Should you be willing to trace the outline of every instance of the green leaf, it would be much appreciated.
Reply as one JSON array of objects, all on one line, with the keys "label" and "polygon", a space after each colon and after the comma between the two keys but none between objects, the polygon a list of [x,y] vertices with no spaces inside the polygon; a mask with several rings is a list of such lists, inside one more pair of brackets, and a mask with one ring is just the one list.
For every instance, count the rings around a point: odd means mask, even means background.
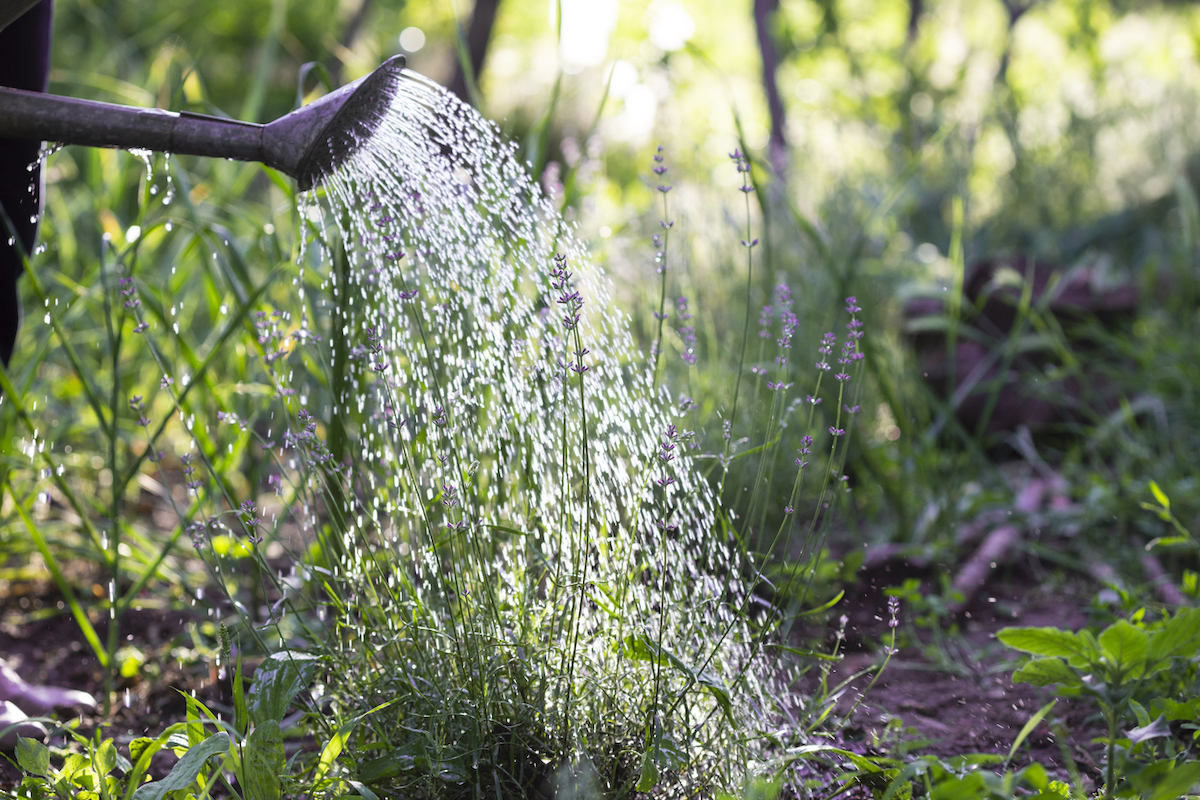
[{"label": "green leaf", "polygon": [[1100,633],[1098,640],[1105,653],[1116,668],[1122,671],[1131,673],[1133,677],[1138,677],[1145,671],[1146,657],[1149,650],[1149,636],[1146,631],[1133,625],[1125,620],[1118,620]]},{"label": "green leaf", "polygon": [[1151,791],[1142,795],[1145,800],[1174,800],[1191,793],[1193,788],[1200,779],[1200,761],[1189,761],[1171,770],[1165,775],[1156,780]]},{"label": "green leaf", "polygon": [[797,648],[784,645],[770,645],[791,654],[819,661],[830,662],[840,662],[843,656],[825,653],[809,649]]},{"label": "green leaf", "polygon": [[190,694],[180,691],[186,702],[186,724],[187,746],[191,747],[205,740],[204,722],[205,718],[214,723],[219,723],[217,716],[203,703]]},{"label": "green leaf", "polygon": [[239,736],[245,736],[249,724],[243,680],[242,663],[241,653],[239,652],[234,671],[233,678],[234,723]]},{"label": "green leaf", "polygon": [[800,617],[815,615],[823,612],[835,606],[844,597],[845,591],[841,590],[832,598],[821,605],[805,611],[800,612],[795,616]]},{"label": "green leaf", "polygon": [[631,634],[623,639],[625,655],[632,660],[654,662],[661,666],[667,663],[666,657],[654,642],[645,634]]},{"label": "green leaf", "polygon": [[[364,763],[359,769],[359,779],[365,783],[375,783],[392,778],[403,773],[414,771],[419,765],[418,760],[422,755],[411,745]],[[429,759],[421,758],[426,764]]]},{"label": "green leaf", "polygon": [[280,777],[285,767],[285,756],[282,733],[278,721],[268,720],[252,730],[246,740],[244,752],[243,781],[245,788],[244,800],[278,800],[281,795],[281,782]]},{"label": "green leaf", "polygon": [[1190,608],[1179,612],[1152,635],[1147,660],[1152,664],[1159,661],[1176,657],[1193,658],[1200,652],[1200,608]]},{"label": "green leaf", "polygon": [[175,765],[164,779],[143,785],[134,793],[134,800],[162,800],[171,792],[186,790],[196,779],[208,758],[229,753],[231,742],[229,734],[220,732],[191,747]]},{"label": "green leaf", "polygon": [[35,740],[18,736],[16,751],[17,761],[22,770],[31,774],[47,778],[50,774],[50,760],[48,748],[43,744]]},{"label": "green leaf", "polygon": [[93,757],[93,763],[96,767],[100,775],[106,775],[111,772],[115,768],[117,761],[117,752],[114,742],[110,739],[106,739],[94,750]]},{"label": "green leaf", "polygon": [[1162,711],[1169,721],[1179,721],[1200,722],[1200,699],[1194,699],[1185,703],[1179,702],[1169,698],[1158,698],[1152,703],[1152,707]]},{"label": "green leaf", "polygon": [[659,775],[657,767],[654,761],[653,752],[647,752],[643,757],[643,761],[641,771],[638,782],[635,788],[638,792],[648,793],[656,787],[659,779]]},{"label": "green leaf", "polygon": [[1061,684],[1067,686],[1076,686],[1081,685],[1081,680],[1078,674],[1059,658],[1034,658],[1014,673],[1012,679],[1014,683],[1026,682],[1039,686],[1045,686],[1055,684]]},{"label": "green leaf", "polygon": [[1014,741],[1007,756],[1006,761],[1011,761],[1018,748],[1028,736],[1048,714],[1056,704],[1058,700],[1053,700],[1035,712],[1025,724]]},{"label": "green leaf", "polygon": [[249,718],[256,725],[272,720],[281,721],[298,693],[311,684],[312,678],[319,664],[317,657],[308,654],[293,652],[275,653],[259,665],[255,672],[247,703]]},{"label": "green leaf", "polygon": [[1151,480],[1149,485],[1153,495],[1158,502],[1164,509],[1169,510],[1170,508],[1170,500],[1155,481]]},{"label": "green leaf", "polygon": [[729,690],[719,676],[707,671],[697,671],[671,652],[652,640],[647,633],[626,636],[625,641],[626,655],[635,660],[656,662],[660,665],[671,665],[686,676],[689,682],[686,690],[697,684],[705,688],[715,699],[732,726],[737,724],[732,712],[732,704]]},{"label": "green leaf", "polygon": [[1053,627],[1002,628],[996,635],[1001,642],[1010,647],[1037,656],[1053,656],[1065,658],[1074,666],[1081,667],[1087,663],[1091,654],[1086,640],[1076,634]]},{"label": "green leaf", "polygon": [[1190,544],[1192,540],[1189,536],[1176,535],[1171,536],[1157,537],[1148,542],[1145,546],[1145,550],[1149,551],[1156,547],[1169,547],[1186,544]]},{"label": "green leaf", "polygon": [[343,724],[329,740],[321,752],[313,777],[313,785],[319,785],[326,778],[333,764],[340,755],[354,729],[362,719],[393,704],[394,700],[379,705]]}]

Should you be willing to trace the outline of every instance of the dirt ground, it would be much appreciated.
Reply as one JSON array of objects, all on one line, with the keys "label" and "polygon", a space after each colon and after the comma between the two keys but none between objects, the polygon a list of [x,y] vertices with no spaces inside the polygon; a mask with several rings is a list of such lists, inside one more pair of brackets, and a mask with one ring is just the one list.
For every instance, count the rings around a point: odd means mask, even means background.
[{"label": "dirt ground", "polygon": [[[841,744],[862,753],[897,756],[929,753],[943,757],[977,752],[1006,754],[1026,721],[1050,698],[1044,690],[1010,683],[1014,657],[994,640],[994,632],[1007,625],[1052,625],[1076,630],[1088,622],[1082,612],[1091,596],[1085,586],[1070,595],[1044,588],[1034,577],[1014,568],[989,585],[982,596],[956,618],[957,633],[938,649],[931,630],[913,623],[914,609],[900,608],[902,646],[867,695],[854,705],[871,680],[870,671],[848,682],[833,718],[848,717],[837,734]],[[179,691],[193,692],[217,711],[228,704],[228,681],[220,679],[210,659],[199,655],[194,634],[206,618],[198,611],[144,609],[131,612],[122,622],[122,638],[145,653],[147,668],[121,684],[115,709],[108,717],[88,711],[80,718],[79,731],[87,736],[100,725],[122,745],[137,736],[156,735],[167,725],[184,717],[185,705]],[[0,583],[0,655],[29,682],[80,689],[99,695],[102,686],[100,669],[69,614],[62,609],[52,583]],[[834,666],[827,680],[830,687],[880,661],[879,645],[889,637],[886,587],[898,585],[915,571],[929,590],[935,575],[892,563],[860,574],[860,584],[848,588],[839,612],[847,616],[845,658]],[[1100,732],[1093,708],[1060,701],[1054,712],[1069,733],[1066,743],[1057,741],[1045,722],[1037,727],[1013,760],[1015,768],[1035,759],[1064,778],[1067,774],[1064,752],[1069,752],[1085,777],[1095,775],[1095,747],[1088,742]],[[9,758],[0,758],[0,790],[13,788],[21,775]],[[160,769],[167,770],[173,757],[166,755]],[[812,683],[795,687],[811,693]],[[815,670],[805,680],[816,680]]]},{"label": "dirt ground", "polygon": [[[865,696],[890,635],[886,590],[911,577],[923,578],[922,593],[937,587],[937,572],[897,563],[861,573],[859,585],[848,589],[841,612],[847,615],[845,658],[833,666],[826,683],[831,687],[858,673],[839,700],[835,715],[846,720],[842,730],[847,741],[856,741],[868,752],[893,755],[935,755],[942,758],[975,753],[1007,755],[1021,729],[1040,708],[1054,698],[1048,690],[1026,684],[1012,684],[1011,675],[1021,659],[995,639],[995,633],[1006,626],[1053,626],[1077,631],[1089,622],[1084,613],[1095,590],[1081,583],[1072,588],[1048,588],[1017,565],[1001,574],[938,635],[930,628],[913,622],[918,612],[901,604],[897,634],[898,650]],[[1090,741],[1104,732],[1097,710],[1085,701],[1060,700],[1047,719],[1037,726],[1014,755],[1011,767],[1015,769],[1037,760],[1054,776],[1068,779],[1067,753],[1085,779],[1097,780],[1099,748]],[[1066,741],[1058,741],[1049,723],[1059,721]]]}]

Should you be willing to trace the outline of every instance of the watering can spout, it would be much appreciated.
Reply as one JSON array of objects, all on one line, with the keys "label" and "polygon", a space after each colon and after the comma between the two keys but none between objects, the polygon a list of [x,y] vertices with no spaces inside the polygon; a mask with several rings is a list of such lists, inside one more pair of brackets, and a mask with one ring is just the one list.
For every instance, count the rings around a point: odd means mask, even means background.
[{"label": "watering can spout", "polygon": [[302,191],[311,188],[353,155],[373,135],[386,114],[399,87],[406,59],[400,54],[388,60],[370,74],[268,124],[262,125],[192,113],[136,108],[0,87],[0,138],[40,140],[79,145],[139,149],[261,162],[294,177]]}]

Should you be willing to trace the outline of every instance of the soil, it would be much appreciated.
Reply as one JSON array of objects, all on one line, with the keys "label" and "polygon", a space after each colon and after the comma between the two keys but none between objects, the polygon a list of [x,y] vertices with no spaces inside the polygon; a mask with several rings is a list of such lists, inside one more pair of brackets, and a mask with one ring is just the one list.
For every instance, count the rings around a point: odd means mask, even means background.
[{"label": "soil", "polygon": [[[1027,720],[1051,698],[1043,689],[1010,683],[1014,657],[993,638],[996,631],[1008,625],[1050,625],[1076,630],[1088,622],[1083,613],[1093,589],[1047,590],[1036,575],[1015,569],[991,582],[979,599],[960,614],[937,648],[932,628],[916,624],[914,609],[901,607],[897,654],[863,697],[891,634],[885,589],[913,576],[924,579],[923,593],[935,590],[939,582],[930,570],[900,563],[888,563],[860,573],[858,586],[848,587],[838,613],[847,615],[844,657],[827,676],[830,687],[853,675],[839,701],[833,719],[845,719],[834,740],[842,747],[866,754],[896,756],[930,754],[944,758],[969,753],[1006,754]],[[191,692],[215,710],[228,707],[228,685],[192,638],[206,617],[194,609],[143,609],[130,612],[122,622],[123,639],[147,655],[144,668],[119,686],[117,707],[107,717],[96,711],[83,711],[76,730],[87,736],[100,727],[121,746],[137,736],[156,735],[167,725],[184,718],[185,704],[180,692]],[[85,690],[99,697],[102,690],[101,670],[69,613],[63,609],[52,583],[0,581],[0,655],[29,682]],[[1051,716],[1062,722],[1067,739],[1059,742],[1044,721],[1028,737],[1011,764],[1015,769],[1036,760],[1057,776],[1068,777],[1067,752],[1086,778],[1095,780],[1097,753],[1090,741],[1101,732],[1093,709],[1085,704],[1060,701]],[[9,758],[0,758],[0,791],[14,788],[21,775]],[[812,693],[819,677],[814,669],[796,690]],[[164,752],[152,772],[165,775],[174,759]],[[830,775],[829,770],[809,767],[809,776]],[[69,721],[77,711],[64,710],[59,718]],[[106,633],[102,620],[96,624],[102,640]]]},{"label": "soil", "polygon": [[[914,577],[922,579],[921,595],[936,593],[940,581],[936,571],[899,562],[860,573],[858,586],[848,589],[840,611],[847,616],[845,657],[832,667],[826,684],[833,688],[850,676],[834,716],[846,720],[842,732],[848,744],[856,742],[864,752],[895,756],[932,755],[943,759],[974,753],[1007,755],[1028,719],[1055,697],[1047,689],[1011,682],[1011,675],[1022,659],[995,639],[996,632],[1007,626],[1052,626],[1076,631],[1090,622],[1084,613],[1096,589],[1085,584],[1048,588],[1037,575],[1017,565],[989,583],[977,599],[935,631],[916,609],[899,607],[896,652],[875,680],[892,633],[886,590]],[[1059,700],[1051,713],[1029,734],[1014,755],[1009,768],[1017,770],[1032,762],[1041,763],[1054,778],[1069,780],[1071,759],[1085,781],[1098,782],[1099,747],[1091,741],[1105,733],[1096,708],[1085,700]],[[1056,720],[1062,741],[1050,727]]]},{"label": "soil", "polygon": [[[124,745],[138,736],[157,736],[167,725],[185,718],[186,704],[180,692],[191,692],[211,706],[221,707],[221,690],[214,667],[194,659],[189,624],[199,624],[205,616],[193,610],[143,608],[130,610],[121,620],[122,644],[136,648],[145,658],[136,674],[119,682],[112,710],[106,716],[98,709],[59,709],[58,720],[88,738],[98,729],[116,740],[120,752],[128,754]],[[0,657],[29,683],[83,690],[100,699],[103,689],[103,674],[94,655],[52,583],[44,582],[0,582]],[[0,791],[13,789],[22,776],[7,752],[0,760]],[[175,757],[162,752],[152,765],[151,775],[161,776],[168,771]],[[91,619],[102,642],[108,635],[107,619]]]}]

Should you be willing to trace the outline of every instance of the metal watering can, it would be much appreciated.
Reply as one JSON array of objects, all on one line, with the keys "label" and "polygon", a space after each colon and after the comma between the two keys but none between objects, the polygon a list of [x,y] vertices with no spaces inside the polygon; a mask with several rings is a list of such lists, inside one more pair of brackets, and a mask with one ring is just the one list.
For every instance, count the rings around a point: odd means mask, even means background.
[{"label": "metal watering can", "polygon": [[[32,250],[40,208],[40,172],[29,177],[25,166],[35,159],[40,142],[138,149],[262,162],[295,178],[301,191],[312,188],[369,140],[384,117],[399,86],[406,59],[396,55],[368,75],[270,123],[262,125],[192,113],[128,107],[0,86],[0,202],[12,231],[0,216],[0,363],[7,364],[13,351],[21,315],[16,284],[24,268],[20,252]],[[13,82],[28,89],[44,89],[49,68],[51,0],[0,0],[0,84]]]},{"label": "metal watering can", "polygon": [[260,162],[295,177],[301,190],[308,190],[341,164],[370,139],[386,113],[397,90],[405,62],[403,54],[388,59],[372,73],[268,124],[257,124],[193,113],[137,108],[0,87],[0,138],[48,141],[77,145],[139,149]]}]

